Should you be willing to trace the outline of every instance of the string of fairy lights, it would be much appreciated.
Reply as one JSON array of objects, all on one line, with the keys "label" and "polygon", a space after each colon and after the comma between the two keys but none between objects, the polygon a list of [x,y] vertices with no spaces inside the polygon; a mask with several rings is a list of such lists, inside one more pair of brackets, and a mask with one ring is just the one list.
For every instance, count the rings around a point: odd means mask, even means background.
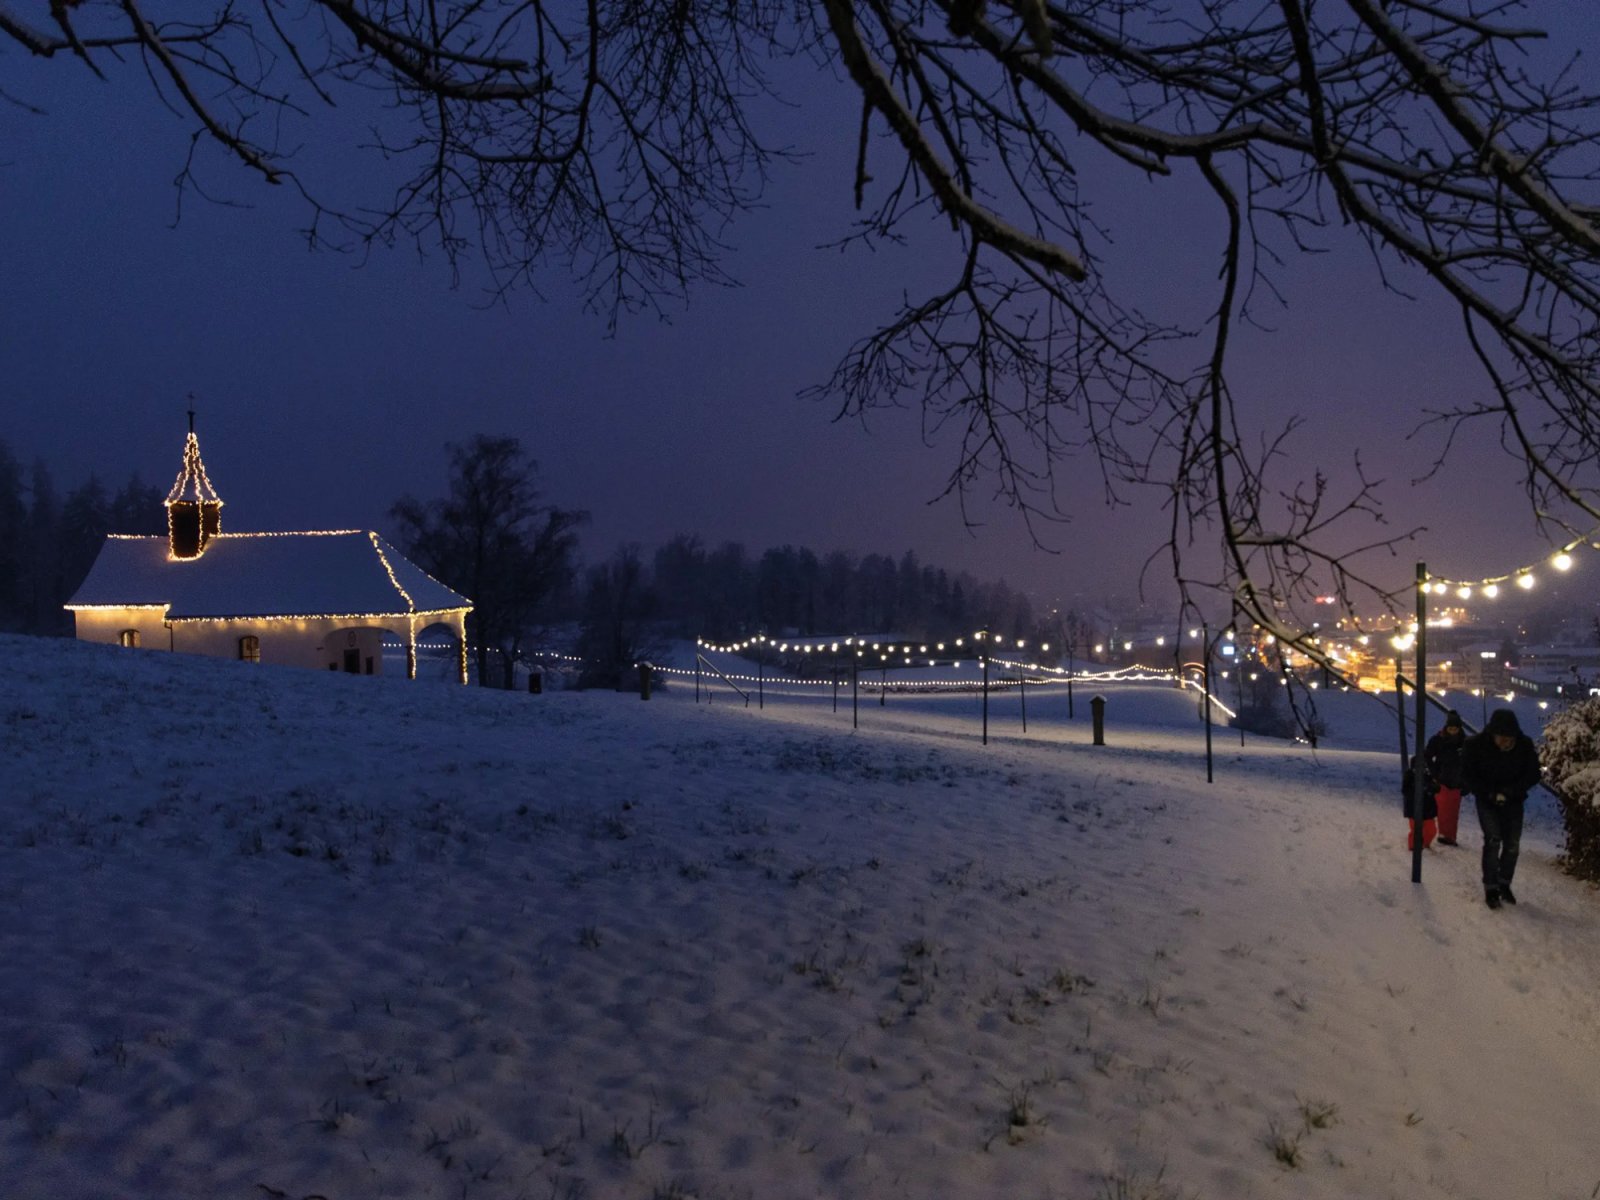
[{"label": "string of fairy lights", "polygon": [[186,501],[186,492],[193,491],[193,497],[186,502],[215,504],[220,507],[224,503],[209,479],[200,454],[197,436],[192,429],[187,436],[181,469],[165,501],[167,506]]},{"label": "string of fairy lights", "polygon": [[1546,566],[1558,573],[1567,573],[1575,564],[1574,551],[1585,545],[1600,550],[1600,543],[1595,540],[1600,534],[1600,525],[1589,532],[1574,538],[1555,550],[1542,560],[1500,574],[1477,579],[1456,579],[1429,573],[1429,578],[1418,586],[1424,594],[1453,595],[1467,600],[1476,594],[1491,599],[1498,597],[1504,584],[1509,584],[1525,591],[1535,587],[1538,580],[1537,572]]},{"label": "string of fairy lights", "polygon": [[[874,668],[930,666],[945,662],[958,669],[963,658],[989,662],[1048,678],[1064,678],[1068,672],[1057,666],[1001,658],[997,652],[1027,650],[1029,640],[980,630],[954,639],[927,641],[868,636],[826,639],[780,638],[758,635],[727,643],[699,640],[701,651],[740,655],[767,652],[803,659],[845,656]],[[1600,550],[1600,526],[1571,540],[1536,561],[1499,574],[1472,579],[1431,574],[1420,586],[1422,593],[1465,600],[1477,596],[1493,600],[1509,586],[1525,592],[1535,587],[1543,570],[1564,574],[1575,566],[1574,552],[1586,545]],[[1179,635],[1147,637],[1115,637],[1103,639],[1086,648],[1092,655],[1169,648],[1180,656],[1183,640]],[[1415,642],[1415,624],[1389,640],[1396,649],[1405,650]],[[1149,678],[1171,678],[1176,672],[1159,668],[1128,668],[1150,672]],[[1094,682],[1110,678],[1105,673],[1073,673],[1073,678]],[[1261,633],[1256,651],[1276,644],[1273,634]],[[1197,644],[1207,635],[1199,628],[1188,629],[1187,640]],[[1234,629],[1228,628],[1220,633],[1221,642],[1233,643],[1238,639]],[[1050,655],[1051,643],[1039,642],[1038,652]],[[920,685],[907,681],[897,685],[909,689]],[[1368,645],[1368,635],[1357,636],[1359,644]],[[928,683],[920,686],[934,688],[950,684]],[[1236,668],[1242,676],[1246,668],[1236,660]],[[1342,680],[1336,686],[1348,689],[1349,682]],[[1285,676],[1292,674],[1292,667],[1284,667]],[[1281,676],[1279,682],[1287,687],[1288,679]],[[795,680],[801,686],[813,681]]]},{"label": "string of fairy lights", "polygon": [[[347,536],[367,532],[359,529],[340,529],[334,530],[290,531],[267,531],[224,533],[212,534],[213,539],[230,541],[249,539],[327,537]],[[127,540],[142,541],[158,535],[114,533],[110,533],[105,536],[110,540]]]},{"label": "string of fairy lights", "polygon": [[[697,646],[703,651],[734,654],[765,650],[802,655],[852,654],[861,659],[874,652],[882,661],[900,657],[909,663],[918,658],[936,661],[928,656],[982,659],[995,657],[989,648],[1004,648],[1008,643],[1019,651],[1028,647],[1029,640],[1021,637],[1010,638],[980,629],[961,637],[936,641],[900,640],[869,636],[823,639],[789,638],[783,639],[757,635],[724,644],[697,638]],[[1179,638],[1158,635],[1151,639],[1105,638],[1092,646],[1092,653],[1103,654],[1108,648],[1132,651],[1136,646],[1164,648],[1169,645],[1178,648]],[[1190,628],[1187,637],[1192,641],[1198,641],[1204,636],[1199,628]],[[1037,645],[1040,653],[1050,653],[1052,644],[1044,640]],[[1232,641],[1231,629],[1226,636]]]},{"label": "string of fairy lights", "polygon": [[[1456,579],[1428,572],[1426,578],[1416,586],[1422,594],[1466,600],[1478,596],[1492,600],[1501,596],[1502,585],[1509,584],[1523,591],[1529,591],[1537,585],[1539,571],[1546,567],[1561,575],[1568,572],[1577,564],[1572,552],[1585,545],[1600,550],[1600,542],[1594,541],[1600,531],[1599,525],[1588,533],[1574,538],[1556,549],[1539,562],[1528,564],[1500,574],[1474,579]],[[1395,649],[1402,652],[1411,649],[1416,639],[1417,625],[1413,620],[1408,628],[1390,639]]]},{"label": "string of fairy lights", "polygon": [[[922,695],[972,693],[984,690],[999,692],[1027,687],[1048,687],[1076,683],[1111,684],[1154,683],[1171,684],[1204,694],[1205,688],[1189,674],[1182,674],[1172,669],[1125,667],[1102,671],[1075,671],[1009,660],[991,659],[991,664],[1019,672],[1013,677],[929,680],[912,680],[897,676],[892,683],[868,684],[869,689]],[[800,678],[719,671],[720,677],[731,682],[772,687],[824,689],[838,687],[838,679]],[[659,666],[652,664],[650,668],[653,674],[693,678],[697,671],[687,668]],[[1212,691],[1211,703],[1231,719],[1238,714]],[[570,659],[572,656],[548,656]]]}]

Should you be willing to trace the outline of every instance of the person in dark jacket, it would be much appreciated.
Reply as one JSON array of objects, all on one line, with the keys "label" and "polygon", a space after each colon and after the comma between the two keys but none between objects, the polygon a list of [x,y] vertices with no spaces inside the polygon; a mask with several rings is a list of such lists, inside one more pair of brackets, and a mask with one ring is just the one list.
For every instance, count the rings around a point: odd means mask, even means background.
[{"label": "person in dark jacket", "polygon": [[[1407,850],[1415,850],[1418,823],[1415,817],[1415,790],[1417,762],[1417,756],[1412,756],[1402,776],[1401,786],[1403,814],[1408,818]],[[1436,793],[1434,781],[1425,774],[1423,780],[1424,785],[1422,834],[1424,850],[1432,847],[1438,831]]]},{"label": "person in dark jacket", "polygon": [[1457,846],[1458,825],[1461,802],[1461,752],[1466,739],[1462,720],[1454,709],[1446,712],[1443,729],[1428,740],[1424,750],[1424,758],[1429,776],[1437,786],[1436,799],[1438,811],[1438,840],[1442,845]]},{"label": "person in dark jacket", "polygon": [[1486,902],[1492,910],[1504,903],[1516,904],[1511,885],[1518,857],[1527,794],[1540,779],[1541,771],[1537,751],[1531,738],[1522,732],[1513,710],[1502,708],[1491,714],[1484,731],[1466,740],[1461,753],[1462,788],[1474,796],[1483,839],[1482,872]]}]

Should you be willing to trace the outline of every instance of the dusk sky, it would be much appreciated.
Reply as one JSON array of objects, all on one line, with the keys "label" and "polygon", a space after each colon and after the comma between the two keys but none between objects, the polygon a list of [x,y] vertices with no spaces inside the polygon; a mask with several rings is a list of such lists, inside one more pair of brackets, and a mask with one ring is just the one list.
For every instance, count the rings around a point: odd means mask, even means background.
[{"label": "dusk sky", "polygon": [[[516,435],[537,461],[546,500],[592,513],[582,553],[595,562],[626,541],[651,549],[678,532],[743,543],[752,554],[780,543],[901,555],[1010,582],[1040,601],[1133,592],[1139,567],[1166,535],[1160,494],[1131,495],[1135,508],[1109,513],[1091,460],[1066,493],[1075,519],[1042,533],[1059,554],[1039,552],[1014,514],[974,499],[983,528],[969,533],[953,498],[931,505],[955,459],[952,442],[923,445],[918,413],[879,415],[865,428],[799,393],[824,379],[851,342],[947,263],[956,241],[934,225],[918,245],[874,254],[816,248],[848,228],[857,109],[837,81],[821,80],[781,122],[811,160],[778,168],[764,209],[743,215],[727,233],[737,290],[701,286],[667,320],[623,316],[613,336],[560,275],[491,305],[471,267],[455,289],[445,262],[402,248],[364,259],[308,250],[296,234],[307,214],[289,188],[270,189],[208,151],[206,178],[226,205],[185,197],[180,223],[173,181],[187,151],[188,125],[158,104],[137,64],[102,82],[71,60],[35,64],[9,43],[0,50],[8,92],[49,110],[42,117],[0,100],[0,339],[5,361],[0,435],[24,464],[42,455],[64,491],[94,471],[113,489],[134,472],[165,489],[177,471],[191,392],[204,453],[232,530],[386,526],[386,509],[403,492],[428,499],[444,490],[445,444],[481,433]],[[1360,245],[1330,233],[1339,253],[1291,263],[1274,329],[1239,344],[1233,385],[1258,432],[1302,412],[1297,465],[1344,479],[1354,450],[1386,485],[1391,531],[1424,523],[1430,532],[1376,573],[1402,585],[1418,557],[1454,576],[1506,571],[1542,553],[1513,472],[1494,456],[1494,431],[1484,428],[1443,478],[1412,488],[1439,445],[1435,434],[1405,441],[1419,407],[1486,393],[1450,310],[1385,294]],[[1222,228],[1174,188],[1143,188],[1130,176],[1127,191],[1098,198],[1139,296],[1198,318],[1214,284]]]}]

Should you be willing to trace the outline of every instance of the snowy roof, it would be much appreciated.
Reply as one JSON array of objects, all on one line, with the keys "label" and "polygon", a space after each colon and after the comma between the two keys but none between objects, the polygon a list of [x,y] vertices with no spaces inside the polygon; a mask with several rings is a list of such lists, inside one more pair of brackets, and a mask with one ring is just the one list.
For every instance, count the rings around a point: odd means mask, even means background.
[{"label": "snowy roof", "polygon": [[203,554],[193,560],[172,560],[166,536],[108,536],[90,573],[66,607],[168,606],[167,618],[174,620],[233,617],[391,615],[470,609],[472,603],[428,575],[375,534],[363,531],[334,532],[218,534],[209,540]]}]

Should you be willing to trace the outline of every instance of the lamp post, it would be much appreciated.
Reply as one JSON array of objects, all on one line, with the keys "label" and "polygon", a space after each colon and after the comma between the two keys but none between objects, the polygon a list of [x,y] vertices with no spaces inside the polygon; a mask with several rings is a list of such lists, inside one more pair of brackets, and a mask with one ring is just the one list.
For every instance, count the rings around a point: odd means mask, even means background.
[{"label": "lamp post", "polygon": [[982,669],[982,744],[987,746],[988,720],[989,678],[989,660],[986,653],[981,659]]},{"label": "lamp post", "polygon": [[1416,617],[1414,697],[1415,701],[1414,738],[1416,768],[1413,772],[1413,809],[1415,816],[1415,832],[1412,860],[1412,883],[1420,883],[1425,819],[1424,801],[1426,790],[1424,762],[1426,707],[1426,621],[1428,576],[1425,564],[1419,561],[1416,565]]}]

